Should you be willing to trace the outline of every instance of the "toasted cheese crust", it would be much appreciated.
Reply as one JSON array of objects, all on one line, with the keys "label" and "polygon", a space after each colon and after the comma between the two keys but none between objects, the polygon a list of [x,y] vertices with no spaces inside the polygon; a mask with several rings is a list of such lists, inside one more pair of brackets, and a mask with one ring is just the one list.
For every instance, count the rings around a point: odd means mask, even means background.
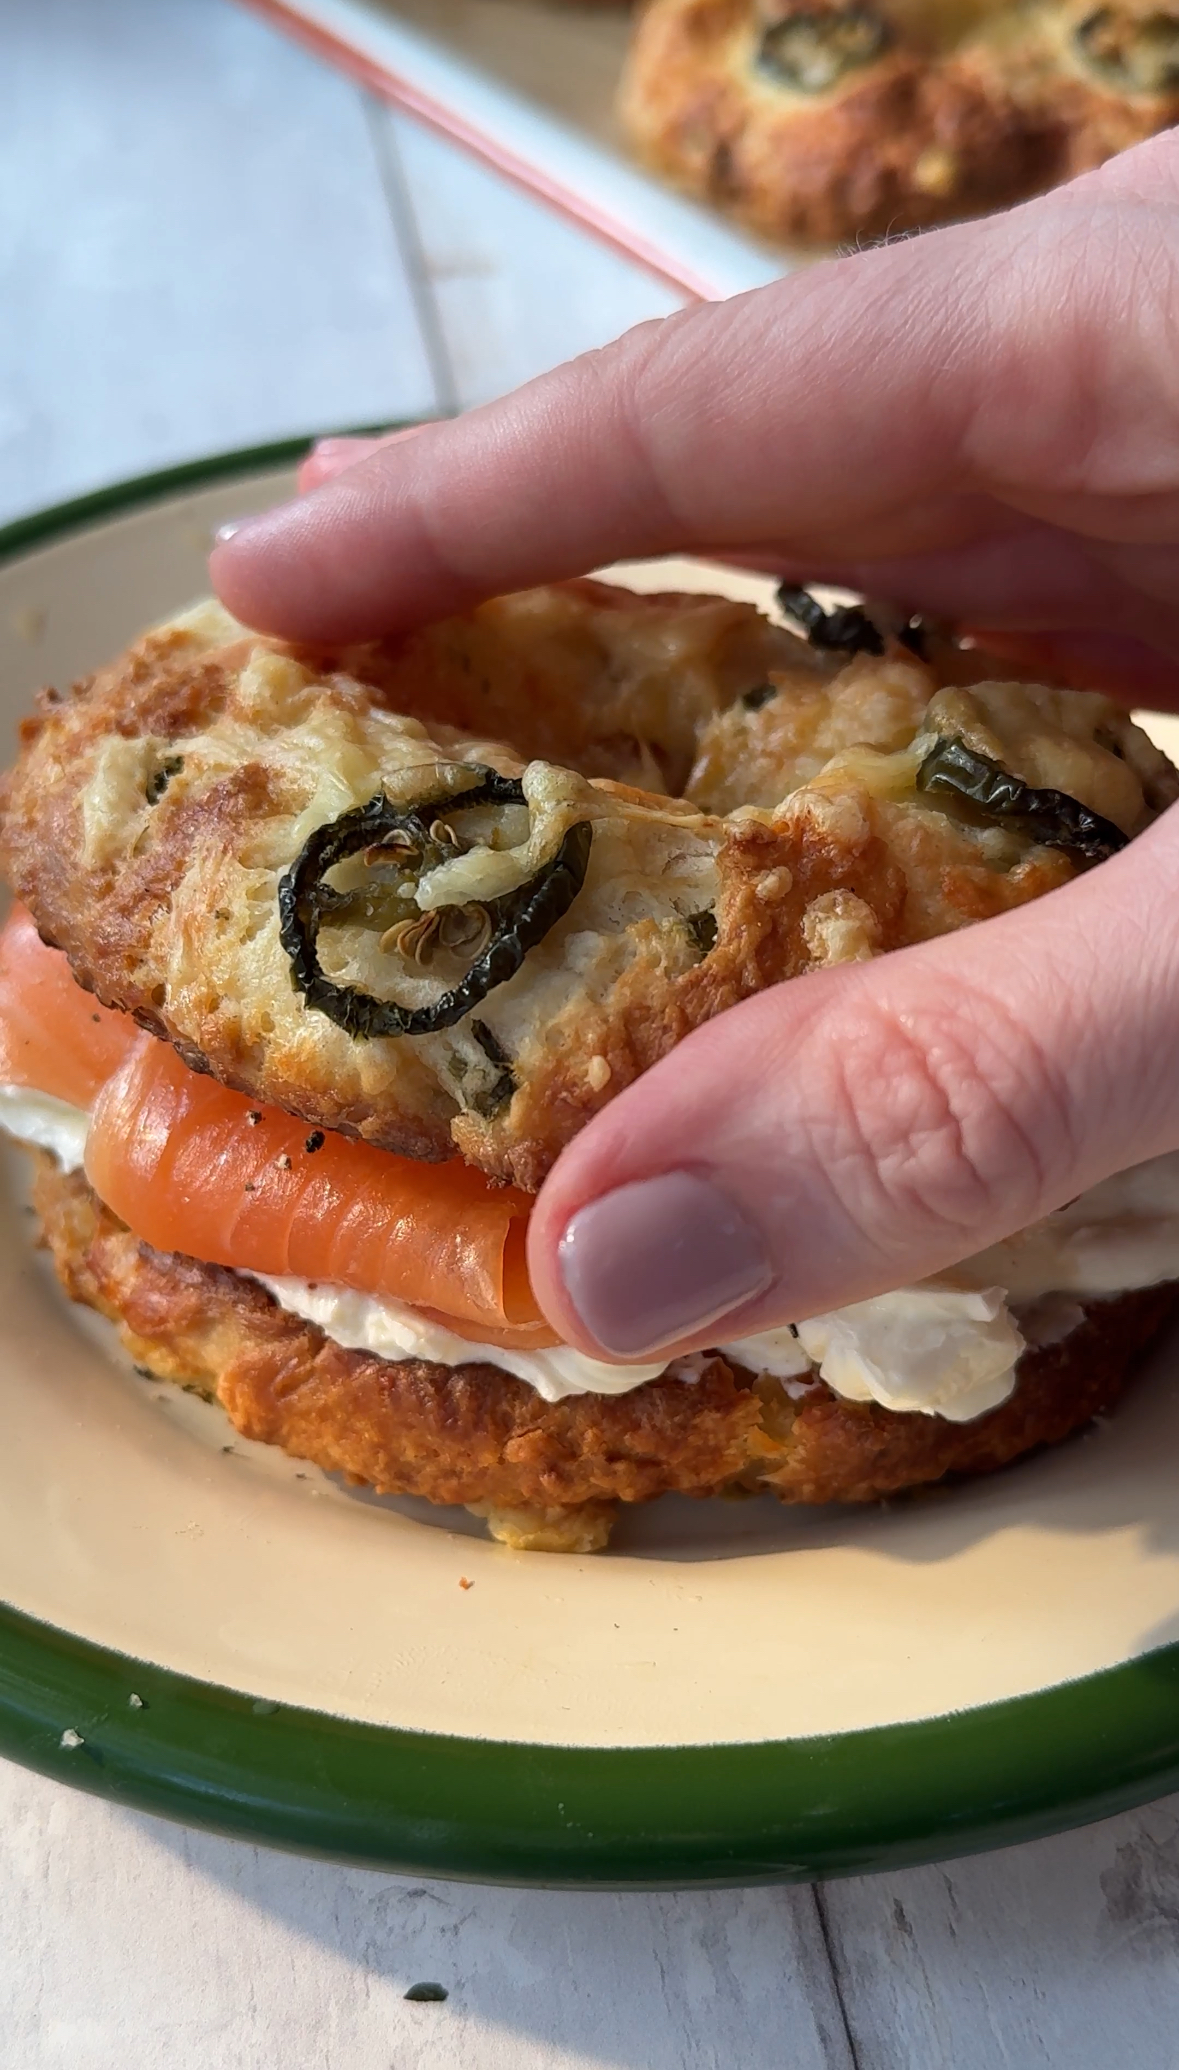
[{"label": "toasted cheese crust", "polygon": [[782,1384],[710,1357],[694,1384],[664,1377],[620,1397],[576,1396],[551,1405],[495,1367],[387,1361],[333,1344],[318,1328],[281,1310],[255,1280],[141,1245],[98,1201],[86,1183],[39,1154],[36,1198],[44,1238],[67,1293],[116,1322],[132,1358],[152,1372],[215,1397],[239,1432],[385,1492],[477,1507],[510,1543],[547,1549],[590,1550],[606,1542],[612,1506],[676,1491],[704,1497],[735,1488],[769,1491],[790,1503],[867,1502],[946,1477],[993,1471],[1037,1446],[1059,1441],[1118,1403],[1151,1339],[1179,1307],[1179,1285],[1172,1283],[1086,1306],[1084,1321],[1062,1342],[1023,1354],[1014,1394],[996,1410],[965,1424],[840,1400],[818,1379],[793,1397]]},{"label": "toasted cheese crust", "polygon": [[[1058,786],[1131,836],[1176,794],[1176,772],[1119,709],[1101,697],[1002,682],[953,682],[987,666],[976,655],[926,662],[892,641],[883,654],[823,655],[747,606],[716,599],[652,597],[583,582],[504,599],[393,646],[317,655],[246,633],[214,606],[152,633],[65,698],[46,692],[7,786],[1,858],[12,886],[84,985],[175,1045],[188,1062],[249,1095],[398,1152],[436,1159],[455,1154],[532,1191],[584,1121],[699,1024],[758,990],[832,962],[867,957],[983,919],[1070,881],[1078,861],[1009,827],[970,819],[916,787],[928,744],[950,734],[1034,785]],[[320,933],[321,967],[338,986],[427,1007],[462,975],[464,951],[446,948],[441,922],[478,927],[491,902],[542,872],[572,827],[593,829],[585,880],[562,917],[475,1009],[434,1032],[359,1039],[296,987],[282,933],[279,888],[312,834],[380,794],[405,810],[442,795],[431,862],[413,881],[411,923],[386,928],[364,856],[341,868],[347,903]],[[473,813],[460,836],[450,826],[477,768],[519,778],[527,804]]]},{"label": "toasted cheese crust", "polygon": [[834,242],[858,235],[883,235],[1002,207],[1072,177],[1179,120],[1179,14],[1157,1],[977,4],[977,0],[651,0],[638,20],[619,105],[625,128],[646,161],[690,191],[726,206],[770,238]]}]

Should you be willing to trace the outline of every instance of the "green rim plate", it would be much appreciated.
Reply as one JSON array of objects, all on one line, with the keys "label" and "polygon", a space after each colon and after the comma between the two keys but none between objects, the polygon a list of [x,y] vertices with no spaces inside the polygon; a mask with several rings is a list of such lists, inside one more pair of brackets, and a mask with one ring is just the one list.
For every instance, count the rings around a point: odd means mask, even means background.
[{"label": "green rim plate", "polygon": [[[574,1887],[670,1887],[803,1880],[927,1861],[1032,1838],[1127,1808],[1179,1785],[1179,1643],[1070,1684],[954,1715],[826,1737],[704,1747],[581,1749],[462,1738],[392,1729],[265,1701],[126,1657],[0,1605],[0,1752],[41,1772],[129,1805],[252,1840],[366,1865],[445,1876]],[[309,443],[300,439],[212,457],[102,490],[0,528],[0,561],[182,490],[296,461]]]}]

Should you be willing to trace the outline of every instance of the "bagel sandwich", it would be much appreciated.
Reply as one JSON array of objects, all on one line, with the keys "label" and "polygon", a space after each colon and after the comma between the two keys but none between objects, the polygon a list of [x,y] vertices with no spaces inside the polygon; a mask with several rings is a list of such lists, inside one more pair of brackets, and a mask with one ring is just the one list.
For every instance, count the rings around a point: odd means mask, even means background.
[{"label": "bagel sandwich", "polygon": [[17,903],[0,939],[0,1124],[34,1151],[39,1227],[67,1293],[113,1320],[137,1365],[217,1399],[236,1429],[382,1492],[470,1506],[510,1546],[579,1552],[604,1546],[619,1503],[764,1490],[797,1503],[862,1502],[1001,1465],[1112,1408],[1179,1298],[1179,1160],[1158,1158],[937,1280],[674,1361],[607,1365],[556,1341],[532,1295],[523,1251],[531,1202],[557,1155],[587,1121],[694,1028],[760,989],[951,932],[1065,885],[1130,841],[1179,795],[1179,774],[1122,709],[1097,694],[1016,681],[995,659],[901,614],[780,593],[787,624],[724,597],[646,594],[587,579],[502,598],[393,642],[315,651],[254,634],[208,603],[153,629],[93,677],[41,696],[4,787],[0,859]]}]

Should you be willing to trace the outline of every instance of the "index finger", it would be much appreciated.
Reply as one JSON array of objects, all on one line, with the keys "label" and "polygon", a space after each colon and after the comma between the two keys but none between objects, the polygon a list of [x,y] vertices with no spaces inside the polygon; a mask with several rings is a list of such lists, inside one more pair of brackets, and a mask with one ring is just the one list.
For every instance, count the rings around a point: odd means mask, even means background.
[{"label": "index finger", "polygon": [[[845,558],[861,539],[870,549],[882,513],[928,499],[955,470],[962,410],[938,398],[933,377],[959,262],[948,247],[935,266],[900,247],[826,265],[733,303],[704,306],[632,332],[613,346],[559,368],[505,399],[370,456],[299,501],[240,526],[212,557],[215,585],[234,614],[262,629],[310,639],[364,638],[460,609],[485,596],[583,572],[606,559],[781,541],[783,508],[793,511],[811,566],[826,536]],[[923,341],[919,352],[901,342],[912,327]]]},{"label": "index finger", "polygon": [[[1179,522],[1179,451],[1171,342],[1179,276],[1168,228],[1179,166],[1175,140],[1163,137],[1063,190],[1004,216],[825,264],[728,303],[705,305],[633,331],[613,346],[571,362],[501,401],[376,453],[294,504],[245,523],[213,554],[213,579],[231,611],[260,629],[315,640],[365,639],[452,612],[490,595],[581,573],[603,561],[680,551],[769,549],[821,580],[853,565],[939,554],[995,534],[1017,514],[1089,539],[1163,551],[1153,588],[1172,593],[1171,548]],[[1126,318],[1126,276],[1152,283]],[[1139,246],[1127,260],[1130,215]]]}]

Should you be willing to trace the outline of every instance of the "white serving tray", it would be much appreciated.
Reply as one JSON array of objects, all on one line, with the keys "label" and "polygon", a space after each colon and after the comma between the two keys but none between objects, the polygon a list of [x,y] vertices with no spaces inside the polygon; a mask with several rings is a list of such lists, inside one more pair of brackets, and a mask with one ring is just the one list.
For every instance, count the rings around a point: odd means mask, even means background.
[{"label": "white serving tray", "polygon": [[378,94],[436,129],[689,296],[714,300],[758,286],[806,261],[771,249],[658,183],[630,161],[613,116],[613,100],[630,26],[623,10],[545,4],[545,0],[245,0],[245,4]]}]

